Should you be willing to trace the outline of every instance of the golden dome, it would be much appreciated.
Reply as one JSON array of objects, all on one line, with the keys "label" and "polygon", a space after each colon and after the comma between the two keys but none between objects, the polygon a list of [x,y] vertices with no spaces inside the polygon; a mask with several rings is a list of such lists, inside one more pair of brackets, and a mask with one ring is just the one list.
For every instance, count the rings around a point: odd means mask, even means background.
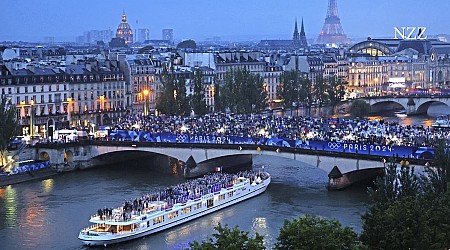
[{"label": "golden dome", "polygon": [[122,17],[122,21],[118,26],[116,33],[116,37],[124,39],[126,44],[129,44],[133,42],[133,34],[132,30],[130,26],[127,22],[125,13],[123,13]]}]

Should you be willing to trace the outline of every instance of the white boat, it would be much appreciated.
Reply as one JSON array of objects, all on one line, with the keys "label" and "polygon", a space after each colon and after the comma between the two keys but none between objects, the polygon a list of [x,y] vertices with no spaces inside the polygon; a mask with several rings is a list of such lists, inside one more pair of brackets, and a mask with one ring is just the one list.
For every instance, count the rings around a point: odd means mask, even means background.
[{"label": "white boat", "polygon": [[449,116],[445,115],[443,116],[438,116],[435,122],[433,124],[432,122],[432,127],[446,128],[450,128],[450,120]]},{"label": "white boat", "polygon": [[145,195],[131,202],[126,202],[124,206],[113,209],[99,209],[95,215],[91,216],[90,221],[92,225],[81,230],[78,237],[84,244],[90,246],[101,245],[105,246],[138,238],[164,230],[213,212],[263,193],[271,182],[271,176],[266,172],[258,172],[250,171],[237,174],[214,173],[176,186],[171,187],[162,192]]},{"label": "white boat", "polygon": [[399,118],[406,118],[407,116],[406,110],[400,110],[402,111],[398,111],[394,112],[395,116]]}]

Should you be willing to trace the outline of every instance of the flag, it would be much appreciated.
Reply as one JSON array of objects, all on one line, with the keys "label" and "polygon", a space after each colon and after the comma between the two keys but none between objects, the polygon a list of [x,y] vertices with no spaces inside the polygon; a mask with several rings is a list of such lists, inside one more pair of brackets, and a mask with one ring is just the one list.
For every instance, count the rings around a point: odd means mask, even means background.
[{"label": "flag", "polygon": [[215,168],[216,173],[217,172],[221,172],[221,170],[222,170],[220,166],[219,166]]}]

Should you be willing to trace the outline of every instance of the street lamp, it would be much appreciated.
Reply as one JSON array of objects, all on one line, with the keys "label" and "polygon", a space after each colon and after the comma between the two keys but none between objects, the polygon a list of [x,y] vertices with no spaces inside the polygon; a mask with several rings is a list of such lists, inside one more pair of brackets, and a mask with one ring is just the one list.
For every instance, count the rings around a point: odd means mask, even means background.
[{"label": "street lamp", "polygon": [[144,98],[144,115],[146,116],[150,115],[148,113],[148,108],[147,99],[149,94],[149,90],[148,89],[144,89],[146,90],[143,90]]},{"label": "street lamp", "polygon": [[33,108],[34,102],[33,98],[30,102],[30,137],[32,138],[34,134],[34,115]]},{"label": "street lamp", "polygon": [[69,124],[70,127],[74,127],[72,126],[71,115],[70,106],[71,106],[73,99],[72,97],[68,97],[67,100],[68,104],[67,105],[67,117]]},{"label": "street lamp", "polygon": [[102,95],[99,97],[100,101],[100,110],[104,110],[105,108],[105,102],[104,104],[105,97],[106,96]]}]

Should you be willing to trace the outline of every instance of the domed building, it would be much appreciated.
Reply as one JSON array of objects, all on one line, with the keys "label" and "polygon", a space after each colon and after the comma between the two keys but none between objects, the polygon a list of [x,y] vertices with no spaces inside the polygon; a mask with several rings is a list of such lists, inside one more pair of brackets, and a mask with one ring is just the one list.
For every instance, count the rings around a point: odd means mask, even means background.
[{"label": "domed building", "polygon": [[125,43],[125,44],[129,44],[133,43],[133,34],[132,30],[130,26],[127,22],[125,13],[123,13],[122,17],[122,21],[119,25],[116,32],[116,37],[124,39]]}]

